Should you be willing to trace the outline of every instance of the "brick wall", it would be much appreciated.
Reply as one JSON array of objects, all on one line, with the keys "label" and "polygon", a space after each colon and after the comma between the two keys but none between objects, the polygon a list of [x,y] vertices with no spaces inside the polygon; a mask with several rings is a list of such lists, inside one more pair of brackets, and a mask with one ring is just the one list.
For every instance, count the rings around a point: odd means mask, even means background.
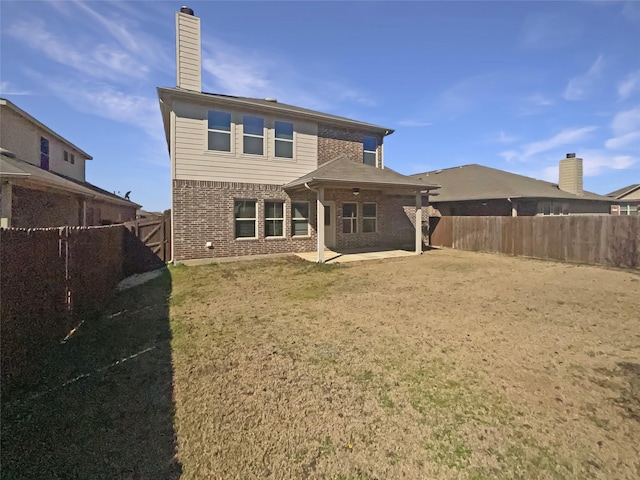
[{"label": "brick wall", "polygon": [[18,228],[39,227],[76,226],[80,225],[81,215],[81,208],[79,200],[75,197],[19,187],[14,185],[12,199],[12,226]]},{"label": "brick wall", "polygon": [[[271,185],[200,181],[175,180],[173,185],[174,239],[174,256],[177,261],[195,259],[312,251],[316,250],[316,194],[312,192],[301,192],[291,197],[278,186]],[[363,191],[356,198],[350,190],[325,190],[326,201],[335,201],[336,211],[336,249],[347,249],[367,247],[412,245],[414,240],[415,197],[389,196],[379,191]],[[235,239],[234,224],[234,203],[236,199],[257,200],[257,239]],[[285,238],[264,238],[264,200],[280,200],[285,202]],[[310,236],[303,238],[291,238],[291,201],[308,201],[310,208]],[[342,205],[345,201],[358,203],[358,233],[343,234],[342,215]],[[377,233],[362,233],[362,204],[368,202],[377,203]],[[205,242],[212,242],[214,249],[208,249]]]},{"label": "brick wall", "polygon": [[360,163],[363,161],[363,136],[368,135],[378,137],[378,159],[381,159],[381,153],[382,137],[365,131],[319,125],[318,130],[318,167],[340,155],[345,155],[351,160]]}]

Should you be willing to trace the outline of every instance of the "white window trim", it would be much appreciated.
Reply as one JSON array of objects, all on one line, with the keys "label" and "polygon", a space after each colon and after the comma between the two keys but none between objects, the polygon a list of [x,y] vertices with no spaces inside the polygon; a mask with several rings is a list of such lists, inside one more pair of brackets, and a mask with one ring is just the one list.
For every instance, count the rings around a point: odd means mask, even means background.
[{"label": "white window trim", "polygon": [[[273,158],[278,160],[287,161],[296,161],[296,139],[297,135],[296,130],[296,126],[295,122],[279,119],[274,119],[272,124],[273,136]],[[278,138],[276,136],[276,122],[288,123],[293,126],[293,137],[291,140]],[[276,144],[278,141],[290,143],[292,144],[292,157],[284,157],[276,156]]]},{"label": "white window trim", "polygon": [[[291,201],[291,238],[308,238],[310,235],[310,219],[311,215],[310,206],[310,201]],[[293,204],[301,204],[306,202],[307,206],[308,218],[300,217],[294,217],[294,209]],[[307,229],[307,233],[303,235],[294,235],[293,222],[296,221],[300,221],[302,220],[306,220]]]},{"label": "white window trim", "polygon": [[[258,220],[259,216],[258,207],[258,201],[254,199],[235,198],[233,202],[233,226],[234,240],[242,241],[249,240],[254,240],[258,238]],[[254,202],[255,206],[255,218],[240,218],[236,217],[235,210],[235,202]],[[254,237],[238,237],[237,235],[236,222],[239,221],[249,221],[254,220]]]},{"label": "white window trim", "polygon": [[[358,234],[358,224],[359,216],[358,218],[359,210],[359,204],[356,202],[343,202],[341,207],[342,213],[342,234],[345,235]],[[355,217],[344,217],[344,206],[345,204],[355,205]],[[344,232],[344,222],[345,218],[351,220],[352,232]]]},{"label": "white window trim", "polygon": [[[364,164],[364,158],[366,153],[374,153],[375,160],[374,161],[374,167],[378,167],[379,160],[378,157],[378,149],[380,145],[380,143],[378,137],[374,135],[364,135],[362,144],[363,146],[363,156],[362,161]],[[373,138],[376,140],[376,147],[374,151],[364,149],[364,137]]]},{"label": "white window trim", "polygon": [[[362,216],[363,224],[362,233],[370,234],[371,233],[378,233],[378,204],[375,202],[363,202],[362,205]],[[365,216],[364,211],[364,206],[367,205],[375,205],[376,211],[376,215],[373,217],[369,217]],[[373,220],[371,219],[375,220],[375,229],[371,232],[365,232],[364,225],[364,221],[367,220]]]},{"label": "white window trim", "polygon": [[[255,157],[266,157],[267,155],[266,141],[267,135],[267,130],[266,121],[265,117],[260,115],[249,113],[241,113],[241,125],[242,155],[249,155]],[[262,119],[263,123],[262,135],[250,134],[244,132],[244,117],[246,116],[260,118]],[[244,136],[255,138],[262,138],[262,146],[263,154],[257,154],[246,152],[244,150]]]},{"label": "white window trim", "polygon": [[[264,235],[265,239],[277,239],[286,238],[286,202],[283,200],[265,200],[264,203]],[[282,235],[278,236],[268,236],[266,232],[266,222],[270,220],[282,220]],[[282,206],[282,217],[267,217],[267,211],[266,204],[269,203],[280,203]]]},{"label": "white window trim", "polygon": [[[208,108],[205,110],[204,129],[205,132],[204,137],[204,144],[203,146],[205,153],[216,155],[235,155],[236,135],[236,123],[234,120],[234,112],[222,109],[212,108]],[[230,130],[228,131],[208,128],[208,113],[211,111],[215,111],[230,114],[231,117],[230,122]],[[229,134],[230,136],[230,151],[216,150],[210,150],[208,147],[208,132],[213,132]]]}]

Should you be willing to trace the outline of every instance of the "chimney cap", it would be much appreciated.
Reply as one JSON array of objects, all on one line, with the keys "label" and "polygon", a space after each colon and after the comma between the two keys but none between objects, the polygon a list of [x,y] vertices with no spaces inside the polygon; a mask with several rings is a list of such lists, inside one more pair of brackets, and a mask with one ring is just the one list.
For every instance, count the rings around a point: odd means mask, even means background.
[{"label": "chimney cap", "polygon": [[575,158],[576,156],[576,154],[574,153],[567,153],[566,156],[566,158]]},{"label": "chimney cap", "polygon": [[194,16],[194,10],[186,6],[182,6],[180,9],[180,12],[189,15]]},{"label": "chimney cap", "polygon": [[270,102],[278,103],[277,102],[279,101],[276,98],[272,97],[267,97],[263,100]]}]

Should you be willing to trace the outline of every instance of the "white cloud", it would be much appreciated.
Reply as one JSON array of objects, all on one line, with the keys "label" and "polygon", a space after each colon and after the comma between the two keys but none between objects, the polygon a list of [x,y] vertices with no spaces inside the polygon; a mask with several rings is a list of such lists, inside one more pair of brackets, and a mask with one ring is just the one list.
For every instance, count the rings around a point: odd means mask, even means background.
[{"label": "white cloud", "polygon": [[504,132],[505,131],[500,131],[495,141],[499,143],[506,144],[513,143],[519,140],[519,137],[514,135],[510,135]]},{"label": "white cloud", "polygon": [[574,144],[587,138],[591,133],[598,128],[594,126],[570,129],[566,129],[548,139],[530,143],[523,146],[522,151],[522,158],[526,158],[540,153],[554,149],[563,145]]},{"label": "white cloud", "polygon": [[511,162],[513,160],[518,158],[521,154],[517,151],[513,150],[508,150],[510,151],[505,151],[500,153],[500,156],[504,158],[507,162]]},{"label": "white cloud", "polygon": [[398,121],[398,125],[406,127],[426,127],[432,125],[432,123],[431,122],[427,122],[412,120],[400,120],[402,121]]},{"label": "white cloud", "polygon": [[0,81],[0,95],[30,95],[33,94],[29,91],[13,87],[8,81]]},{"label": "white cloud", "polygon": [[535,106],[544,107],[553,105],[554,102],[551,98],[539,93],[537,93],[525,99],[527,102]]},{"label": "white cloud", "polygon": [[583,176],[597,176],[610,169],[615,170],[625,170],[631,167],[637,163],[638,158],[628,155],[620,155],[612,156],[609,152],[601,150],[585,150],[580,153],[580,157],[583,158]]},{"label": "white cloud", "polygon": [[83,42],[68,42],[60,38],[48,30],[42,20],[27,22],[19,22],[10,27],[9,34],[24,42],[32,48],[39,51],[56,62],[73,68],[78,72],[96,78],[121,79],[122,77],[137,78],[144,77],[148,72],[148,67],[125,51],[106,44],[99,44],[92,47]]},{"label": "white cloud", "polygon": [[598,80],[603,70],[605,62],[603,55],[600,55],[587,71],[585,73],[572,78],[568,83],[563,94],[563,98],[566,100],[575,101],[584,99],[594,87]]},{"label": "white cloud", "polygon": [[616,150],[625,148],[635,144],[640,140],[640,132],[630,132],[619,136],[608,139],[605,143],[605,147],[608,149],[612,149]]},{"label": "white cloud", "polygon": [[627,133],[640,131],[640,108],[636,108],[617,113],[614,117],[611,124],[611,128],[615,136],[621,136]]},{"label": "white cloud", "polygon": [[640,89],[640,70],[630,73],[620,82],[618,83],[617,90],[620,99],[623,100],[629,97],[631,94]]}]

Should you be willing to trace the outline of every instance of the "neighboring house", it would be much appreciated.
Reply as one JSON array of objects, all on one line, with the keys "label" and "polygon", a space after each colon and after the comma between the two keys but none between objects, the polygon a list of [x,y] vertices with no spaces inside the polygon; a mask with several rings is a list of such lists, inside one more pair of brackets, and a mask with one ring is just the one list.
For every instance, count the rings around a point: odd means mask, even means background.
[{"label": "neighboring house", "polygon": [[394,131],[380,126],[281,103],[274,99],[257,99],[202,92],[201,71],[200,21],[189,8],[183,7],[176,15],[177,88],[157,88],[171,161],[173,261],[218,257],[227,257],[317,250],[318,262],[324,261],[324,248],[341,249],[390,247],[410,244],[422,252],[422,200],[434,186],[384,168],[383,139]]},{"label": "neighboring house", "polygon": [[88,154],[37,120],[8,100],[0,98],[0,166],[2,227],[23,227],[86,226],[118,223],[135,219],[137,204],[106,191],[85,181],[85,161],[93,158]]},{"label": "neighboring house", "polygon": [[582,167],[582,159],[576,158],[574,154],[568,154],[566,159],[560,160],[560,180],[558,184],[540,180],[476,164],[467,165],[422,173],[412,176],[428,183],[436,183],[442,186],[433,200],[428,214],[436,216],[524,216],[549,215],[609,214],[613,199],[583,190]]},{"label": "neighboring house", "polygon": [[616,205],[612,206],[612,214],[619,215],[640,215],[640,184],[633,184],[605,195],[616,201]]}]

